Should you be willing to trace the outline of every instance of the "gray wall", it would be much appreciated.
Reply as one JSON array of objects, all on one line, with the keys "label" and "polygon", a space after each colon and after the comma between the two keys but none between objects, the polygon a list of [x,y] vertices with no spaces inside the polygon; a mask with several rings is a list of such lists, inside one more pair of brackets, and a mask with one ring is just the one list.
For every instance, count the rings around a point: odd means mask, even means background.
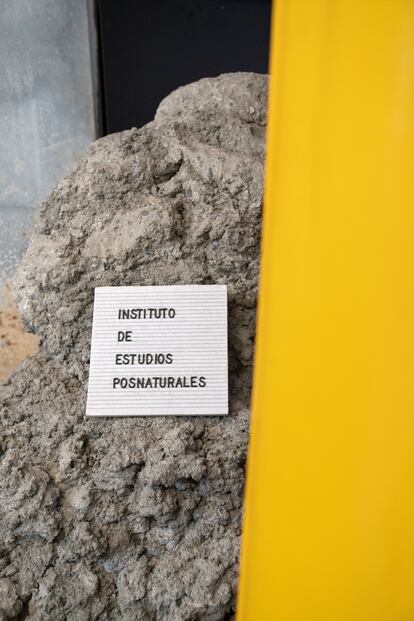
[{"label": "gray wall", "polygon": [[58,179],[68,171],[73,163],[95,137],[94,102],[88,27],[87,0],[0,0],[0,287],[12,274],[29,240],[35,210]]}]

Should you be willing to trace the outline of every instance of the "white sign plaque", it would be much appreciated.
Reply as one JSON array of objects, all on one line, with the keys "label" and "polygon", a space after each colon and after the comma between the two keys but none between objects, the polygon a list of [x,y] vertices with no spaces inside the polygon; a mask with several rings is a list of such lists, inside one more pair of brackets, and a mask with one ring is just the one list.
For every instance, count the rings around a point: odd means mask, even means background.
[{"label": "white sign plaque", "polygon": [[95,288],[95,295],[87,408],[86,416],[205,415],[223,415],[228,413],[227,304],[227,287],[223,285],[181,285],[177,286],[128,286]]}]

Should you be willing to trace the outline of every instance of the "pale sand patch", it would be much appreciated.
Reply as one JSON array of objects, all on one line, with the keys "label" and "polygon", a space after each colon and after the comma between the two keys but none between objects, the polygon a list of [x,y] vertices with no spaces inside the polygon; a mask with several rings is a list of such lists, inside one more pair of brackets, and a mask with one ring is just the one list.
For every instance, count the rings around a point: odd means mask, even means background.
[{"label": "pale sand patch", "polygon": [[38,337],[26,332],[22,325],[14,300],[9,287],[5,287],[0,293],[0,383],[4,382],[12,371],[21,361],[35,353],[38,349]]}]

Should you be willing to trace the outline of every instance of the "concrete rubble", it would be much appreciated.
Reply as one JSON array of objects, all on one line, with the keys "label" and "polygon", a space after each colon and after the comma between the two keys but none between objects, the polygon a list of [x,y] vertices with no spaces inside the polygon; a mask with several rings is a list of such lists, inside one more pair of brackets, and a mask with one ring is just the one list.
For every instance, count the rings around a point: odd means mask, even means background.
[{"label": "concrete rubble", "polygon": [[[55,188],[39,211],[33,239],[16,275],[14,291],[25,326],[40,338],[40,351],[22,363],[0,390],[1,431],[0,490],[0,620],[64,621],[217,620],[232,618],[236,596],[258,275],[267,87],[267,77],[243,72],[203,80],[176,90],[161,103],[154,121],[140,129],[134,129],[100,139],[91,146],[85,156]],[[85,409],[94,286],[194,284],[227,283],[229,294],[229,339],[230,415],[226,417],[182,417],[85,419]]]}]

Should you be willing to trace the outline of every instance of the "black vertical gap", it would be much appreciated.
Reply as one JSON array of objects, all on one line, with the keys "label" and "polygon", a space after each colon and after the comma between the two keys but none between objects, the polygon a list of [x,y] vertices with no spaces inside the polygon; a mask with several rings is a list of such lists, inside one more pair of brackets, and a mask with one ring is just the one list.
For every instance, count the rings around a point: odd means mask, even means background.
[{"label": "black vertical gap", "polygon": [[106,90],[104,66],[104,58],[102,36],[102,18],[98,0],[94,0],[94,16],[96,27],[97,49],[97,85],[99,124],[99,134],[97,137],[107,136],[108,130],[106,95]]}]

